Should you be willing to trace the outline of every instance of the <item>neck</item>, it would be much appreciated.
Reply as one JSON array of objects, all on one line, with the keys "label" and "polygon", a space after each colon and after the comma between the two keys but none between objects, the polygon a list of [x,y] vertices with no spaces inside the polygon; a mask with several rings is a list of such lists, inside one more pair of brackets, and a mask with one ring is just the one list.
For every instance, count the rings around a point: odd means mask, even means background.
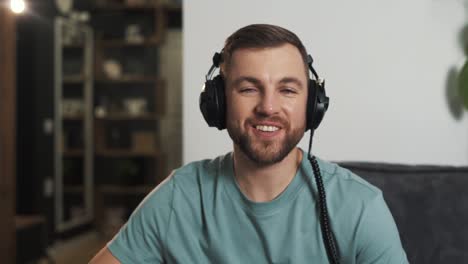
[{"label": "neck", "polygon": [[234,148],[234,164],[235,176],[241,190],[249,199],[255,202],[266,202],[272,200],[282,193],[293,179],[302,160],[302,151],[295,147],[283,160],[277,163],[269,165],[259,165],[251,160],[235,145]]}]

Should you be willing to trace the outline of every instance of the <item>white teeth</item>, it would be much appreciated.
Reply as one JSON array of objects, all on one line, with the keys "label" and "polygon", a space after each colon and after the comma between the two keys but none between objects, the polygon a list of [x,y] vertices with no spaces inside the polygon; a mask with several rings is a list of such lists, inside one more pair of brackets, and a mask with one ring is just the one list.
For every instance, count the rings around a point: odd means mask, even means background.
[{"label": "white teeth", "polygon": [[261,131],[265,131],[270,132],[276,131],[280,128],[273,126],[267,126],[257,125],[256,128],[257,129]]}]

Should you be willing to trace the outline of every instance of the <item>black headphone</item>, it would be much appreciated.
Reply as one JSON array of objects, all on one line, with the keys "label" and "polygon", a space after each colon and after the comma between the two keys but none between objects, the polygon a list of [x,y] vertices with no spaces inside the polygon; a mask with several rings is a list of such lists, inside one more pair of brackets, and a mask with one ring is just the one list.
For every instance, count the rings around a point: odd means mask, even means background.
[{"label": "black headphone", "polygon": [[[215,69],[219,68],[222,57],[221,53],[216,52],[213,57],[213,63],[206,76],[206,81],[199,98],[199,106],[205,120],[210,127],[216,127],[221,130],[226,128],[226,119],[225,86],[223,77],[219,74],[212,79],[211,78]],[[314,76],[314,79],[309,79],[308,84],[307,118],[306,131],[309,129],[315,130],[321,122],[329,105],[329,97],[326,96],[325,89],[325,83],[318,75],[312,65],[313,59],[310,54],[308,55],[307,62],[309,69]]]}]

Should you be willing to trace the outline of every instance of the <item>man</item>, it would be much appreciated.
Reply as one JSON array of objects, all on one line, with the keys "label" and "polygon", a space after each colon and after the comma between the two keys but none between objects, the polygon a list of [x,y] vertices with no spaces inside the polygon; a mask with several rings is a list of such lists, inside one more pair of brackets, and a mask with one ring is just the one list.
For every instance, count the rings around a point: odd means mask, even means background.
[{"label": "man", "polygon": [[[402,247],[396,226],[379,190],[352,173],[334,164],[317,159],[316,174],[307,158],[307,154],[296,146],[304,134],[306,128],[310,128],[308,110],[310,106],[309,89],[308,57],[304,47],[295,34],[281,27],[270,25],[251,25],[240,29],[227,39],[220,60],[215,56],[215,67],[220,62],[221,76],[207,82],[221,82],[221,87],[215,89],[220,97],[216,102],[225,100],[225,107],[221,101],[221,119],[214,123],[220,129],[226,127],[233,142],[233,152],[214,159],[191,163],[175,171],[148,196],[135,211],[127,223],[116,236],[90,263],[326,263],[330,260],[335,263],[408,263],[406,255]],[[317,174],[321,174],[327,198],[324,212],[318,199],[323,196],[314,184]],[[325,234],[331,234],[338,261],[333,261],[332,252]],[[201,101],[201,107],[207,120],[208,111],[203,104],[206,98]],[[321,220],[321,215],[329,216],[328,223]],[[325,232],[330,227],[330,233]]]}]

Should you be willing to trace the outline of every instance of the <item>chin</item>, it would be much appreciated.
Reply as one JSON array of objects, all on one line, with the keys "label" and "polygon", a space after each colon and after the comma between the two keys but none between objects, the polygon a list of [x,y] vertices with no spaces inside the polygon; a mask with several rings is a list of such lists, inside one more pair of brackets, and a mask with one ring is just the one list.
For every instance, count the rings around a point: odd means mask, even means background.
[{"label": "chin", "polygon": [[257,142],[254,143],[250,140],[241,140],[241,144],[238,144],[240,149],[249,159],[257,164],[262,166],[271,165],[280,162],[294,149],[297,144],[292,144],[292,142],[285,142],[284,140],[280,142],[267,142],[269,143]]},{"label": "chin", "polygon": [[250,160],[260,166],[272,165],[279,162],[283,161],[288,155],[297,145],[304,135],[304,128],[298,128],[292,131],[286,132],[280,137],[272,140],[259,140],[254,135],[250,134],[248,130],[243,133],[238,130],[240,129],[234,129],[228,125],[227,129],[230,137],[239,150]]}]

